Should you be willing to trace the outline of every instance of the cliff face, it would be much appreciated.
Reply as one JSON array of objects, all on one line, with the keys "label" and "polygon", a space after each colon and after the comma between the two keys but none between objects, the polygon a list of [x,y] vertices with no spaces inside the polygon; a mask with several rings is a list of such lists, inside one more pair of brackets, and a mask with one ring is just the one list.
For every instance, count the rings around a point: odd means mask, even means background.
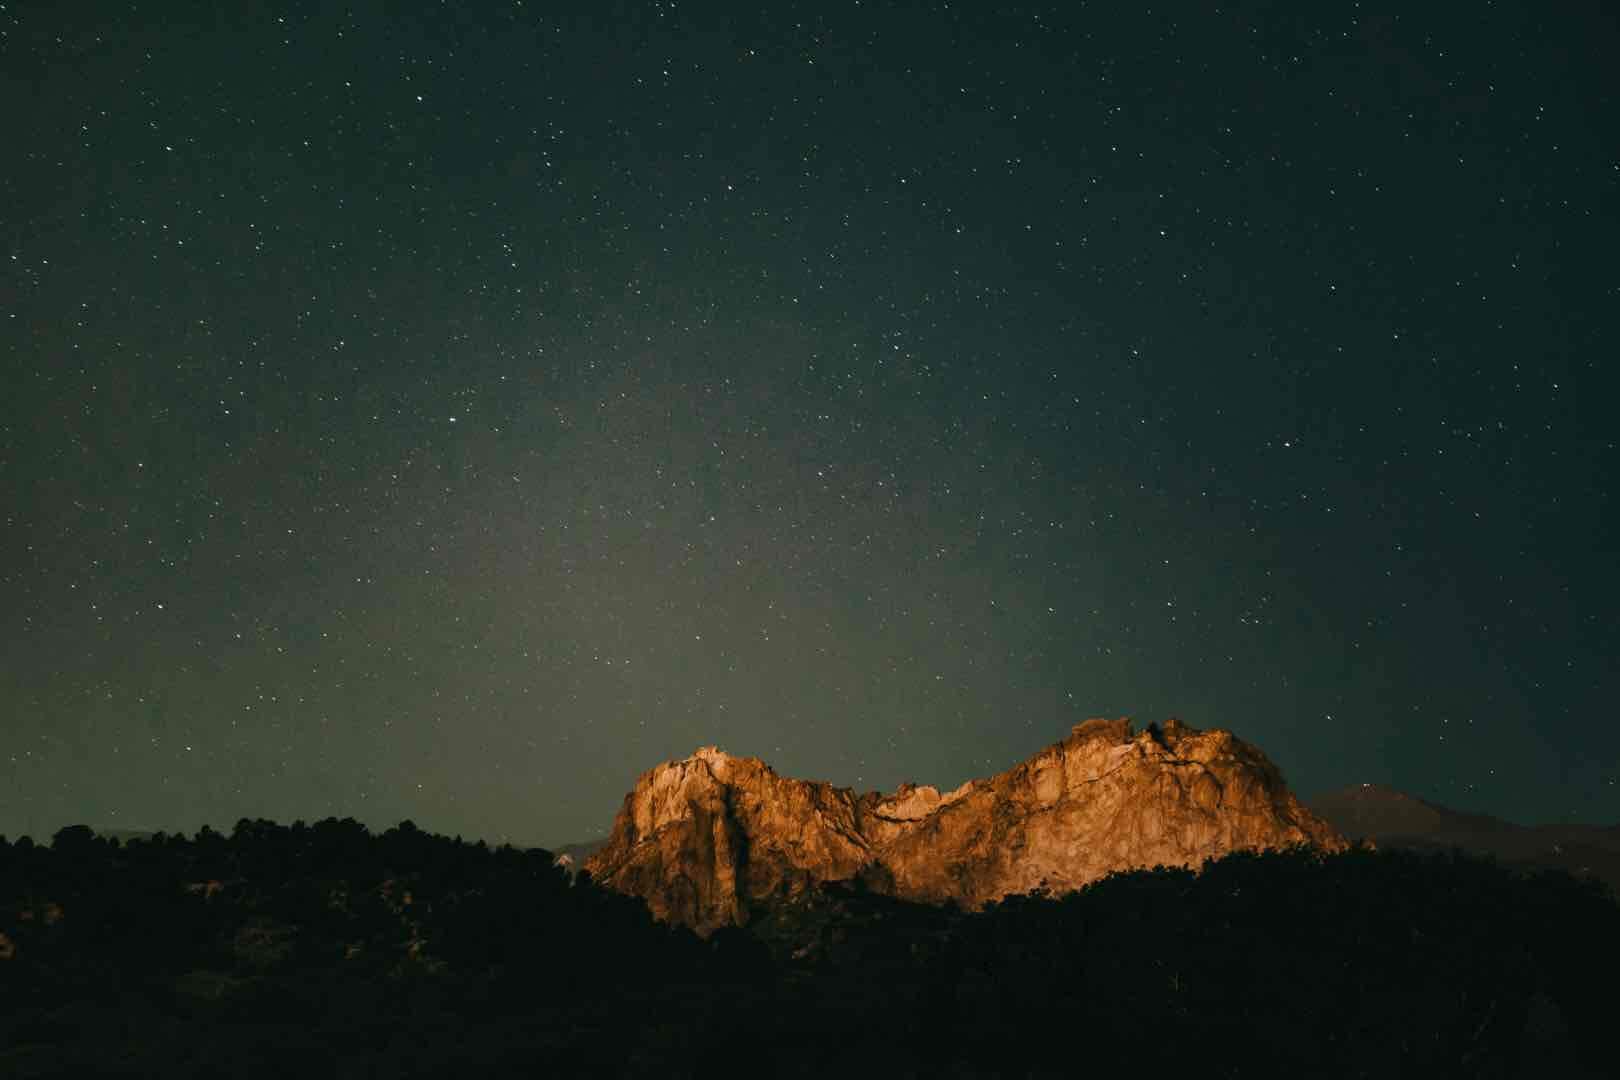
[{"label": "cliff face", "polygon": [[1197,866],[1228,851],[1308,844],[1334,851],[1346,846],[1341,834],[1298,802],[1264,754],[1225,731],[1192,729],[1175,721],[1137,733],[1128,721],[1091,720],[1075,727],[1068,738],[1007,771],[942,794],[933,787],[904,785],[892,795],[860,794],[822,782],[782,778],[757,758],[736,758],[711,747],[646,772],[625,799],[608,842],[585,867],[605,887],[645,898],[656,917],[704,931],[747,922],[751,903],[792,896],[818,881],[862,879],[872,888],[903,898],[937,903],[953,899],[970,907],[1043,886],[1062,892],[1121,869],[1167,865]]}]

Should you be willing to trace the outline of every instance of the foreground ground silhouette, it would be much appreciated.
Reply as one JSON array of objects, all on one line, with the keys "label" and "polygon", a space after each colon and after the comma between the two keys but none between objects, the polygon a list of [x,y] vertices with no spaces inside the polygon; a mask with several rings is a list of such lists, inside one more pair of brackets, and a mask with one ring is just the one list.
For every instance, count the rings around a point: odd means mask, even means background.
[{"label": "foreground ground silhouette", "polygon": [[309,825],[243,821],[231,833],[116,843],[79,826],[60,831],[50,844],[0,843],[0,1076],[125,1076],[736,1075],[1085,1075],[1127,1066],[1144,1075],[1196,1069],[1201,1076],[1604,1076],[1613,974],[1620,959],[1620,910],[1602,885],[1557,872],[1526,876],[1465,856],[1383,852],[1239,854],[1208,865],[1202,874],[1168,869],[1115,875],[1067,897],[1018,896],[977,913],[905,903],[849,883],[827,885],[789,903],[758,905],[747,930],[723,929],[707,941],[653,922],[640,903],[563,874],[547,852],[492,849],[428,834],[407,823],[376,836],[349,819]]}]

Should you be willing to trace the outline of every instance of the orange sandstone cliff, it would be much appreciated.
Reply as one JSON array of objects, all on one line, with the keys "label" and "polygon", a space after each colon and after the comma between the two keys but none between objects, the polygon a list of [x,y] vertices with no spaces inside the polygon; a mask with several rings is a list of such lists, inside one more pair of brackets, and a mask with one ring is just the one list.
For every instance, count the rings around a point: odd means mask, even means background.
[{"label": "orange sandstone cliff", "polygon": [[585,865],[594,880],[611,889],[645,898],[655,917],[706,932],[747,922],[753,904],[794,897],[817,882],[859,879],[872,888],[908,900],[975,906],[1040,887],[1067,891],[1115,871],[1163,864],[1194,867],[1228,852],[1308,845],[1339,851],[1347,845],[1336,829],[1298,802],[1265,754],[1222,729],[1196,730],[1173,720],[1137,733],[1128,720],[1091,720],[1076,726],[1069,737],[1009,770],[942,794],[936,788],[906,784],[892,794],[858,794],[825,782],[783,778],[758,758],[733,757],[711,746],[646,772],[625,799],[607,843]]}]

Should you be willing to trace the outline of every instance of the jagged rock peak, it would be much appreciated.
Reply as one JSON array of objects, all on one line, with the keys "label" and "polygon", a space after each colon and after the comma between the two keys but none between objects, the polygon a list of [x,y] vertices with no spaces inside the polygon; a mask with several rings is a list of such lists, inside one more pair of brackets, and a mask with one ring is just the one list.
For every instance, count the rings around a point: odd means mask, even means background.
[{"label": "jagged rock peak", "polygon": [[860,794],[828,783],[782,777],[758,758],[732,756],[711,745],[647,771],[627,794],[607,843],[586,865],[593,878],[608,887],[644,898],[656,916],[703,931],[748,921],[750,907],[795,895],[817,882],[860,878],[871,887],[908,899],[974,906],[1039,887],[1068,890],[1118,870],[1162,864],[1193,866],[1233,850],[1311,845],[1335,851],[1346,846],[1338,831],[1298,802],[1265,754],[1222,729],[1197,730],[1174,719],[1136,733],[1130,719],[1094,719],[1075,726],[1067,738],[1002,773],[948,791],[907,783],[891,794]]}]

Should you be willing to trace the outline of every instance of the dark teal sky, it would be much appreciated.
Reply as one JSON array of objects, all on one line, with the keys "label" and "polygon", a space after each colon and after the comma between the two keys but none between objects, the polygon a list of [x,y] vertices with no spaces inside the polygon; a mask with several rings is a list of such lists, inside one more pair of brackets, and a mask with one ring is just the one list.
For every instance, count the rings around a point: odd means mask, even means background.
[{"label": "dark teal sky", "polygon": [[1604,358],[1620,355],[1620,115],[1608,66],[1620,37],[1602,6],[1438,5],[1392,19],[1346,4],[1154,8],[771,4],[769,12],[651,2],[558,19],[546,5],[15,5],[0,14],[3,94],[0,442],[0,833],[45,835],[68,821],[167,829],[336,815],[530,843],[600,835],[636,773],[706,743],[765,758],[782,771],[863,788],[960,780],[1008,767],[1094,714],[1228,727],[1268,751],[1303,794],[1363,780],[1522,820],[1620,820],[1614,398]]}]

